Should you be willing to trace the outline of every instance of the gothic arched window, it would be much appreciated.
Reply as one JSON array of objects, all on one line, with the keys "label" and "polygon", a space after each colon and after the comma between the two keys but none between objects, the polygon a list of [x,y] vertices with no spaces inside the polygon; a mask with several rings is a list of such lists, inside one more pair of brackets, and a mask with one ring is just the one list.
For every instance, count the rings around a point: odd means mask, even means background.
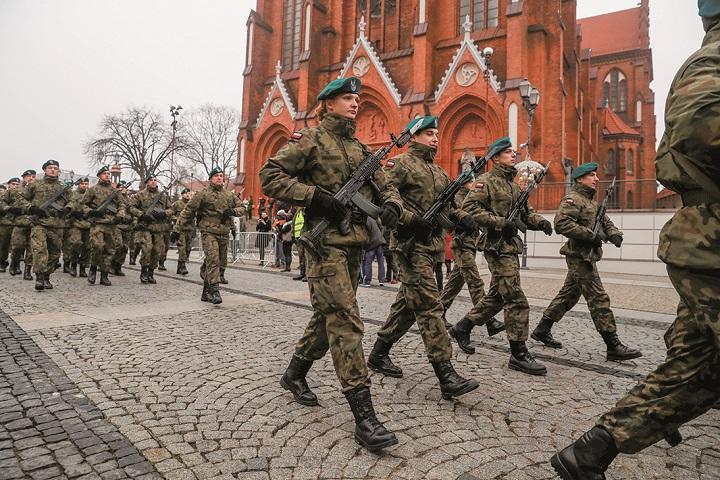
[{"label": "gothic arched window", "polygon": [[633,173],[634,163],[634,158],[633,151],[629,149],[627,150],[626,159],[626,173],[631,174]]},{"label": "gothic arched window", "polygon": [[614,69],[607,74],[604,80],[603,87],[604,104],[616,112],[625,112],[627,109],[627,81],[625,76],[619,69]]},{"label": "gothic arched window", "polygon": [[605,168],[606,172],[611,174],[615,173],[616,169],[615,157],[615,153],[613,149],[609,149],[607,153],[607,162]]},{"label": "gothic arched window", "polygon": [[499,9],[499,0],[459,0],[458,5],[458,32],[463,33],[463,25],[468,15],[474,32],[483,29],[497,27],[498,23]]},{"label": "gothic arched window", "polygon": [[285,0],[284,4],[283,21],[283,69],[290,70],[297,68],[299,62],[301,41],[302,0]]}]

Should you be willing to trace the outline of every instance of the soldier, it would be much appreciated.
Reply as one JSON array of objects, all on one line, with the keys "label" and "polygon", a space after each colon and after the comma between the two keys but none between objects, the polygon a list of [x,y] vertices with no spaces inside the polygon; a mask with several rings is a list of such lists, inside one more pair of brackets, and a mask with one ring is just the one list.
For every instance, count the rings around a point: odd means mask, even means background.
[{"label": "soldier", "polygon": [[[20,205],[23,210],[32,215],[31,242],[34,262],[33,267],[35,275],[35,289],[39,291],[54,288],[50,281],[50,276],[55,270],[62,251],[62,245],[65,222],[63,217],[69,213],[70,190],[59,180],[60,169],[58,161],[52,159],[46,161],[42,166],[44,177],[39,181],[33,182],[24,189],[20,201]],[[51,206],[44,205],[54,198],[55,202]]]},{"label": "soldier", "polygon": [[615,319],[610,306],[610,300],[602,285],[596,265],[602,256],[602,242],[608,240],[619,249],[623,240],[622,233],[606,215],[602,220],[602,228],[597,236],[592,235],[600,204],[593,200],[599,181],[597,174],[598,163],[591,162],[581,165],[572,172],[571,178],[574,182],[573,189],[561,202],[554,220],[555,231],[569,238],[559,252],[565,256],[568,267],[568,273],[563,287],[544,312],[541,321],[532,333],[532,338],[552,348],[562,348],[562,344],[552,337],[551,329],[578,301],[582,293],[586,300],[593,322],[607,345],[607,360],[626,360],[641,357],[641,351],[624,346],[618,338]]},{"label": "soldier", "polygon": [[[390,249],[394,251],[399,267],[401,285],[386,322],[380,330],[368,360],[368,366],[373,370],[386,375],[399,378],[403,376],[403,371],[390,360],[389,353],[391,347],[417,322],[426,349],[426,353],[438,379],[443,398],[448,399],[470,392],[480,386],[474,379],[465,379],[456,373],[450,360],[452,353],[451,343],[442,319],[444,314],[434,273],[438,256],[445,251],[445,246],[442,229],[433,230],[432,226],[422,218],[422,214],[431,206],[440,192],[451,182],[443,169],[434,163],[438,142],[437,117],[427,116],[414,119],[408,124],[407,129],[420,124],[409,144],[408,151],[387,161],[384,167],[388,179],[398,190],[403,200],[404,208],[397,230],[391,234]],[[471,231],[478,228],[471,217],[458,209],[453,209],[450,215],[463,230]],[[403,253],[397,248],[399,244],[412,238],[416,239],[409,252]]]},{"label": "soldier", "polygon": [[[129,248],[130,240],[133,235],[134,228],[132,216],[127,216],[116,225],[118,238],[117,248],[111,264],[111,273],[116,276],[126,276],[122,270],[122,266],[127,256]],[[125,180],[120,180],[117,186],[119,199],[127,206],[130,201],[128,193],[129,184]]]},{"label": "soldier", "polygon": [[9,264],[8,260],[10,251],[10,247],[14,218],[20,209],[11,208],[9,191],[17,188],[20,183],[20,178],[14,177],[8,180],[6,190],[0,192],[0,272],[5,272]]},{"label": "soldier", "polygon": [[225,178],[222,170],[216,166],[209,174],[209,185],[203,190],[195,194],[189,201],[181,212],[173,230],[173,237],[179,237],[186,227],[194,225],[196,216],[199,220],[198,226],[201,233],[201,240],[205,257],[201,270],[201,277],[205,280],[201,300],[217,304],[223,303],[219,291],[219,284],[221,280],[221,273],[227,265],[228,237],[231,228],[234,228],[233,217],[245,215],[245,209],[236,195],[232,192],[225,189]]},{"label": "soldier", "polygon": [[83,211],[82,203],[82,199],[89,186],[89,177],[80,178],[77,189],[72,193],[70,201],[71,211],[69,217],[73,220],[68,225],[63,243],[63,253],[64,261],[70,262],[69,271],[70,275],[74,277],[78,276],[78,267],[80,277],[87,277],[86,269],[89,262],[89,254],[90,222],[86,218]]},{"label": "soldier", "polygon": [[463,208],[473,216],[479,224],[487,230],[479,246],[483,251],[492,275],[489,289],[478,306],[474,306],[468,314],[450,330],[450,335],[456,339],[460,348],[467,353],[474,353],[475,349],[470,342],[470,332],[475,325],[483,325],[504,308],[504,318],[511,350],[509,368],[533,375],[547,375],[546,367],[534,359],[526,347],[529,321],[529,305],[520,284],[518,255],[522,252],[522,241],[517,234],[518,230],[527,227],[533,230],[541,230],[547,235],[552,235],[552,226],[550,222],[534,212],[528,204],[522,219],[508,222],[506,218],[521,193],[520,187],[514,183],[516,154],[508,137],[504,137],[491,144],[486,157],[493,160],[493,168],[478,179],[473,190],[468,194],[463,203]]},{"label": "soldier", "polygon": [[709,410],[720,398],[720,278],[720,145],[720,77],[716,74],[720,68],[720,0],[699,0],[699,9],[706,33],[702,48],[690,56],[678,72],[670,88],[665,109],[665,132],[658,149],[656,160],[657,179],[668,188],[680,194],[684,205],[665,225],[660,234],[658,256],[667,266],[669,277],[680,297],[676,319],[666,333],[667,356],[665,361],[598,420],[597,425],[571,445],[552,457],[551,464],[563,480],[600,480],[618,453],[633,454],[651,446],[664,437],[673,445],[682,441],[677,428]]},{"label": "soldier", "polygon": [[24,264],[23,279],[30,281],[34,280],[31,272],[33,261],[30,240],[30,234],[32,223],[30,216],[24,213],[21,207],[23,192],[31,183],[35,181],[36,171],[28,168],[22,175],[22,183],[20,187],[8,191],[8,203],[11,209],[17,213],[13,224],[14,226],[11,238],[11,258],[9,272],[12,276],[21,273],[19,265],[24,252]]},{"label": "soldier", "polygon": [[102,166],[97,173],[99,180],[97,184],[88,188],[81,201],[84,215],[90,218],[91,225],[90,230],[90,268],[87,278],[89,284],[95,284],[98,267],[101,273],[100,278],[100,284],[104,286],[112,285],[108,277],[112,261],[118,247],[118,237],[116,225],[127,217],[124,203],[119,197],[119,191],[113,187],[110,181],[110,170],[108,166]]},{"label": "soldier", "polygon": [[140,280],[142,284],[155,284],[154,271],[164,253],[165,244],[164,235],[171,228],[169,220],[172,214],[170,200],[165,191],[159,191],[157,178],[153,172],[146,174],[145,183],[146,187],[131,198],[128,207],[129,213],[138,220],[134,236],[136,245],[140,247],[142,254],[140,261],[141,267]]},{"label": "soldier", "polygon": [[[370,384],[362,346],[364,327],[356,299],[363,246],[370,239],[363,214],[352,208],[350,231],[346,236],[341,234],[338,227],[349,213],[345,206],[331,195],[347,181],[351,173],[371,151],[354,137],[361,82],[357,77],[333,80],[319,93],[318,126],[304,129],[291,135],[290,142],[265,164],[260,173],[264,193],[288,203],[305,207],[305,229],[311,229],[325,218],[331,223],[324,235],[325,255],[322,260],[308,255],[306,259],[306,272],[314,313],[280,382],[302,405],[318,405],[317,397],[310,389],[305,378],[314,361],[320,360],[330,349],[336,373],[355,419],[355,441],[369,450],[377,450],[396,444],[398,439],[382,425],[376,417],[369,388]],[[384,173],[379,169],[373,177],[379,192],[367,185],[361,191],[362,196],[382,202],[380,219],[389,229],[395,226],[402,209],[402,202],[395,188],[388,182]],[[265,207],[260,199],[260,213]]]},{"label": "soldier", "polygon": [[[192,248],[192,243],[197,231],[194,221],[173,230],[171,234],[171,241],[177,243],[178,253],[178,261],[176,273],[182,275],[186,275],[189,273],[186,267]],[[172,208],[173,212],[172,218],[175,224],[177,225],[181,213],[191,199],[192,193],[189,189],[184,188],[181,193],[181,198],[174,203]]]}]

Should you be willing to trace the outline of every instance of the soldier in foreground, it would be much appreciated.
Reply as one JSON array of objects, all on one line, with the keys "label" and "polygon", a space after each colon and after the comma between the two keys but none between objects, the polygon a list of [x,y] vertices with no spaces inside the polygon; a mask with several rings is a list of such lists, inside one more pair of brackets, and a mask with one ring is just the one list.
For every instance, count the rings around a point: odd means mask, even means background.
[{"label": "soldier in foreground", "polygon": [[[11,210],[17,214],[14,220],[14,226],[11,238],[11,258],[9,272],[12,276],[23,272],[23,280],[33,281],[33,277],[31,273],[33,261],[30,240],[30,234],[32,223],[30,215],[24,213],[21,206],[23,193],[26,188],[35,181],[36,171],[28,168],[22,175],[22,184],[17,188],[8,191],[8,203]],[[24,255],[24,270],[20,271],[20,262]]]},{"label": "soldier in foreground", "polygon": [[70,262],[70,275],[73,276],[87,277],[87,267],[89,263],[90,241],[90,221],[84,216],[82,204],[82,199],[89,186],[89,178],[85,177],[80,180],[77,189],[72,193],[70,203],[71,209],[70,216],[72,223],[68,225],[63,247],[64,249],[63,253],[64,261]]},{"label": "soldier in foreground", "polygon": [[[390,360],[389,353],[391,348],[416,322],[421,333],[427,356],[438,378],[443,398],[448,399],[462,395],[476,389],[479,385],[475,379],[466,379],[457,374],[451,362],[452,350],[451,342],[443,321],[444,310],[441,303],[434,272],[438,256],[445,251],[445,246],[442,228],[435,228],[421,216],[434,202],[439,193],[450,183],[449,177],[441,167],[434,163],[438,142],[437,116],[426,116],[412,120],[407,129],[417,122],[421,124],[410,142],[408,151],[387,161],[384,168],[389,181],[397,188],[403,200],[404,208],[397,230],[391,234],[390,248],[395,254],[399,266],[401,286],[385,323],[380,330],[368,360],[368,367],[387,376],[402,377],[403,371]],[[470,232],[478,228],[468,214],[457,209],[449,214],[463,228]],[[399,252],[398,244],[413,239],[414,243],[407,253]]]},{"label": "soldier in foreground", "polygon": [[522,251],[522,241],[518,234],[518,230],[525,227],[534,230],[541,230],[547,235],[552,235],[552,226],[549,221],[536,214],[528,204],[521,220],[508,222],[506,218],[521,193],[520,187],[514,183],[516,154],[508,137],[504,137],[491,144],[486,157],[494,161],[491,171],[481,176],[473,189],[465,198],[463,206],[487,232],[479,247],[483,251],[492,275],[489,290],[478,306],[474,306],[468,314],[449,331],[466,353],[474,353],[475,349],[470,342],[470,333],[474,326],[484,324],[500,311],[504,309],[504,320],[511,351],[509,368],[533,375],[547,375],[545,366],[536,361],[526,347],[529,327],[529,304],[521,287],[518,256]]},{"label": "soldier in foreground", "polygon": [[[176,274],[185,275],[189,273],[186,267],[192,248],[192,243],[197,231],[194,221],[189,223],[173,230],[171,234],[171,241],[176,243],[178,251],[178,260]],[[172,208],[173,212],[172,218],[176,226],[181,213],[190,200],[192,194],[190,190],[186,188],[181,191],[181,198],[174,203]]]},{"label": "soldier in foreground", "polygon": [[635,454],[665,438],[673,445],[682,441],[677,428],[708,411],[720,398],[720,251],[720,133],[720,77],[717,73],[720,68],[720,0],[700,0],[699,9],[706,33],[702,48],[690,56],[678,72],[669,91],[665,112],[665,131],[656,156],[657,179],[668,188],[680,194],[684,205],[664,226],[660,235],[658,257],[667,264],[668,275],[680,297],[676,319],[665,335],[667,359],[621,399],[615,407],[600,417],[595,426],[571,445],[552,457],[551,464],[563,480],[600,480],[618,453]]},{"label": "soldier in foreground", "polygon": [[[572,172],[571,178],[574,182],[573,189],[561,202],[554,220],[555,231],[567,237],[568,241],[561,248],[560,253],[565,256],[568,267],[568,273],[562,288],[544,312],[541,321],[532,333],[532,338],[552,348],[562,348],[562,343],[553,338],[551,331],[553,324],[558,322],[571,309],[576,305],[581,295],[585,298],[596,329],[601,335],[607,346],[607,360],[628,360],[642,356],[641,351],[624,346],[618,338],[614,314],[610,308],[610,299],[603,287],[596,264],[602,257],[602,243],[607,240],[619,249],[623,239],[622,233],[605,214],[602,219],[597,219],[599,205],[593,198],[596,192],[599,179],[596,172],[598,167],[597,163],[592,162],[581,165]],[[601,222],[602,226],[596,236],[593,231],[596,220]]]},{"label": "soldier in foreground", "polygon": [[[294,205],[305,206],[305,229],[310,230],[324,218],[331,223],[324,234],[325,256],[321,260],[306,253],[306,272],[314,313],[280,382],[303,405],[318,405],[317,397],[310,389],[305,378],[314,361],[321,359],[330,348],[336,373],[355,419],[355,440],[367,449],[377,450],[396,444],[398,439],[382,425],[375,415],[370,392],[370,383],[362,345],[364,327],[356,299],[363,246],[369,239],[364,213],[352,208],[348,235],[342,235],[338,227],[348,214],[346,207],[332,195],[348,180],[351,173],[370,153],[368,148],[354,137],[361,82],[357,77],[335,79],[320,92],[318,114],[321,123],[316,127],[307,128],[293,134],[289,143],[267,162],[259,173],[264,194]],[[396,189],[390,185],[382,171],[378,169],[373,176],[379,190],[376,194],[368,184],[360,192],[369,200],[379,202],[381,206],[380,220],[389,228],[395,227],[403,205]]]},{"label": "soldier in foreground", "polygon": [[[126,274],[121,270],[127,256],[129,248],[130,240],[133,235],[133,220],[131,216],[126,216],[117,225],[118,240],[119,240],[115,254],[111,263],[111,273],[116,276],[123,276]],[[125,180],[120,180],[116,188],[119,190],[118,197],[125,205],[129,205],[130,199],[128,192],[129,185]]]},{"label": "soldier in foreground", "polygon": [[234,228],[233,217],[245,215],[245,209],[238,197],[231,191],[225,189],[225,177],[223,171],[217,167],[209,172],[209,183],[207,187],[194,195],[183,209],[178,218],[173,230],[173,239],[182,235],[185,228],[195,225],[196,216],[199,220],[198,226],[201,233],[201,240],[205,257],[201,270],[201,276],[204,282],[201,300],[215,304],[223,303],[219,290],[219,284],[221,280],[220,272],[226,268],[230,229]]},{"label": "soldier in foreground", "polygon": [[5,272],[9,264],[8,260],[9,258],[14,219],[19,211],[18,209],[13,209],[10,204],[10,190],[17,189],[21,181],[16,176],[8,180],[6,190],[0,191],[0,272]]}]

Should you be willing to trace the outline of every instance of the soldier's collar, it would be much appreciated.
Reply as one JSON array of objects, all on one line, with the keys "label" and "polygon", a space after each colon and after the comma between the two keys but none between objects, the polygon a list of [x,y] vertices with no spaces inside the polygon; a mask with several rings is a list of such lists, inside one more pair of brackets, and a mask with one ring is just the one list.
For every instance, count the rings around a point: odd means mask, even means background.
[{"label": "soldier's collar", "polygon": [[350,138],[354,138],[356,123],[355,121],[333,113],[324,114],[321,124],[326,130],[338,135]]},{"label": "soldier's collar", "polygon": [[494,163],[491,173],[495,175],[500,176],[509,180],[513,180],[517,172],[514,166],[509,166],[503,165],[499,163]]},{"label": "soldier's collar", "polygon": [[223,185],[222,184],[218,185],[216,185],[212,183],[210,183],[209,186],[212,190],[219,191],[223,189]]},{"label": "soldier's collar", "polygon": [[408,151],[412,154],[428,162],[432,163],[437,153],[437,149],[414,141],[409,144]]},{"label": "soldier's collar", "polygon": [[578,182],[575,182],[574,187],[573,185],[573,190],[591,199],[593,198],[596,192],[596,190],[592,188]]}]

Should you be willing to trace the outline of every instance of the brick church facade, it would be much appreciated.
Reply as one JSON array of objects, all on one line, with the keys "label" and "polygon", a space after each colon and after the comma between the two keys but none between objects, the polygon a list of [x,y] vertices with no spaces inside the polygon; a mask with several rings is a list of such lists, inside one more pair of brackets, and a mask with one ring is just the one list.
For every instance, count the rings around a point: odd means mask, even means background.
[{"label": "brick church facade", "polygon": [[247,55],[244,73],[242,115],[238,139],[238,182],[245,196],[262,197],[257,174],[263,163],[285,144],[293,131],[318,123],[314,113],[318,92],[330,81],[340,76],[359,76],[363,82],[357,137],[375,148],[387,143],[390,132],[398,133],[415,115],[439,115],[441,141],[437,160],[453,178],[460,169],[464,151],[480,157],[495,138],[508,134],[517,147],[528,141],[528,117],[518,88],[525,78],[542,94],[533,118],[530,141],[532,158],[544,164],[552,162],[546,185],[534,200],[535,207],[553,209],[567,188],[570,170],[582,162],[597,161],[604,181],[615,176],[620,181],[613,203],[616,208],[651,208],[657,191],[654,182],[655,129],[652,58],[649,46],[649,0],[642,0],[636,8],[578,20],[576,0],[258,0],[247,21]]}]

